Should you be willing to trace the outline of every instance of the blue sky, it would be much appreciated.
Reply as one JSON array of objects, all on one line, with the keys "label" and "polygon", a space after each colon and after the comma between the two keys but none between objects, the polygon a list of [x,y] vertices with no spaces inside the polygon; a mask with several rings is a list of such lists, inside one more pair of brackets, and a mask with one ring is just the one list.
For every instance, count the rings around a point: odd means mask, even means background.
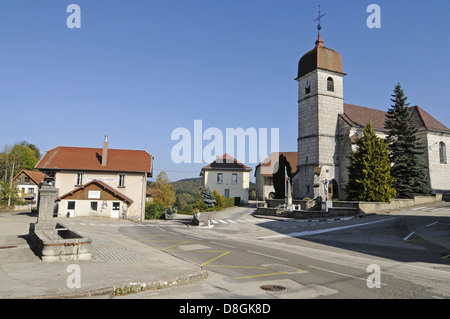
[{"label": "blue sky", "polygon": [[[0,106],[1,110],[0,147],[24,140],[37,145],[42,153],[58,145],[88,147],[101,147],[104,135],[108,134],[110,148],[133,149],[147,149],[154,157],[155,176],[164,169],[172,180],[198,176],[203,164],[174,164],[171,158],[171,149],[178,142],[170,140],[172,131],[180,126],[193,131],[194,120],[202,120],[203,128],[216,127],[225,132],[226,128],[280,128],[280,151],[295,151],[298,127],[296,74],[298,62],[302,55],[313,48],[317,36],[316,23],[318,1],[266,0],[6,0],[0,4]],[[450,128],[449,97],[450,43],[448,17],[450,1],[403,1],[321,0],[320,4],[324,13],[322,36],[326,46],[339,52],[343,58],[345,102],[385,110],[391,105],[390,96],[396,83],[401,82],[411,105],[418,105]],[[373,2],[381,7],[381,29],[369,29],[366,24],[367,16],[366,8]],[[81,29],[69,29],[66,24],[68,4],[77,3],[81,9]]]}]

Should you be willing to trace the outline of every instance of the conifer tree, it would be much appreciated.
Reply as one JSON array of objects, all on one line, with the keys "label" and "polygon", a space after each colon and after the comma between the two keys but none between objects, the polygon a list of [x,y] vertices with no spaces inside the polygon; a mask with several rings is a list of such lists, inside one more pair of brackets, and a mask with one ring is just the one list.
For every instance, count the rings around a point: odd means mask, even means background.
[{"label": "conifer tree", "polygon": [[394,181],[391,175],[390,168],[389,153],[386,144],[384,140],[376,136],[372,123],[370,121],[363,130],[363,136],[357,140],[358,149],[350,155],[349,177],[346,189],[349,200],[373,202],[388,202],[396,196],[396,192],[392,185]]},{"label": "conifer tree", "polygon": [[386,139],[390,153],[390,160],[392,164],[391,170],[391,174],[395,179],[394,186],[397,191],[398,198],[411,198],[417,195],[428,195],[430,191],[429,185],[426,173],[426,169],[420,156],[424,153],[422,144],[416,134],[417,128],[413,121],[409,104],[400,83],[395,86],[394,93],[391,100],[394,103],[388,111],[385,123],[385,128],[389,131]]}]

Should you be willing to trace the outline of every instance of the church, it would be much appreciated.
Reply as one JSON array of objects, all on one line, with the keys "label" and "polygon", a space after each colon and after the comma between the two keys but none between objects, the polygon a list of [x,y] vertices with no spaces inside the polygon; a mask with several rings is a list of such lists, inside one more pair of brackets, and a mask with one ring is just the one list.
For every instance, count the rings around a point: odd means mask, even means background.
[{"label": "church", "polygon": [[[371,121],[378,136],[384,138],[387,134],[384,125],[387,112],[356,105],[344,103],[344,76],[342,59],[339,53],[325,46],[320,33],[320,23],[318,37],[313,49],[302,56],[298,65],[298,74],[296,80],[298,84],[298,135],[297,170],[293,179],[293,197],[297,199],[310,198],[334,199],[345,200],[347,196],[345,188],[348,178],[349,155],[356,149],[356,139],[361,137],[363,128]],[[425,149],[423,156],[423,162],[427,167],[428,177],[432,193],[450,193],[450,165],[447,160],[448,156],[447,146],[450,145],[450,129],[445,126],[419,106],[411,107],[413,119],[418,129],[418,135]]]}]

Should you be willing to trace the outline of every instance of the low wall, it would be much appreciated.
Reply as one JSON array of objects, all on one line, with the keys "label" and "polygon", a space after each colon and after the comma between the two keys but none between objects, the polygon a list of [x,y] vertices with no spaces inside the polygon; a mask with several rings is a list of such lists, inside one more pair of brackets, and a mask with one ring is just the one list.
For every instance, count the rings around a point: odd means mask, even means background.
[{"label": "low wall", "polygon": [[361,212],[366,213],[380,213],[393,211],[404,208],[412,206],[426,204],[435,202],[442,201],[442,194],[438,194],[431,196],[417,196],[412,199],[393,199],[390,203],[378,202],[358,202],[358,206]]}]

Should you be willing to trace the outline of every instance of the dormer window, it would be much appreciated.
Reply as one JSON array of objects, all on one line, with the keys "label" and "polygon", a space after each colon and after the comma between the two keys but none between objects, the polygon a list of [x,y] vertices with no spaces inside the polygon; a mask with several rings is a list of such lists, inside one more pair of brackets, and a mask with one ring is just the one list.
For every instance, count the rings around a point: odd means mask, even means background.
[{"label": "dormer window", "polygon": [[327,83],[327,91],[334,92],[334,82],[333,78],[329,77],[328,76]]}]

